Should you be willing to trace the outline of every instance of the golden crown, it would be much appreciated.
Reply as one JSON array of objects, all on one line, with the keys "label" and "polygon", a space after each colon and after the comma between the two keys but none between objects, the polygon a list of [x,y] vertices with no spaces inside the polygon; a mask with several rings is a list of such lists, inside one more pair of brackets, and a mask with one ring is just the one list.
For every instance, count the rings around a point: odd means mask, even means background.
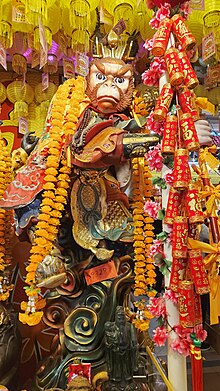
[{"label": "golden crown", "polygon": [[126,25],[123,19],[120,19],[119,21],[110,31],[104,38],[100,39],[98,37],[95,33],[94,38],[93,57],[96,58],[110,57],[124,60],[126,62],[135,60],[135,54],[133,50],[134,40],[135,42],[136,37],[123,32],[126,30]]}]

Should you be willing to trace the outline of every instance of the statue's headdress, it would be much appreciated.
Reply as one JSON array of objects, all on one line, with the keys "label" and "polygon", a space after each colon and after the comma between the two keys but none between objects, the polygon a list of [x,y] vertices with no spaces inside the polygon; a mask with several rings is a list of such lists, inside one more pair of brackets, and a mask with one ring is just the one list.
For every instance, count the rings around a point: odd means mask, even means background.
[{"label": "statue's headdress", "polygon": [[136,48],[136,38],[137,38],[135,34],[131,35],[126,34],[125,29],[126,31],[126,25],[123,19],[120,19],[118,23],[113,27],[107,35],[102,38],[100,38],[99,24],[93,37],[94,44],[93,49],[93,57],[98,58],[113,57],[111,58],[121,59],[126,62],[129,62],[134,60],[136,53],[135,46]]}]

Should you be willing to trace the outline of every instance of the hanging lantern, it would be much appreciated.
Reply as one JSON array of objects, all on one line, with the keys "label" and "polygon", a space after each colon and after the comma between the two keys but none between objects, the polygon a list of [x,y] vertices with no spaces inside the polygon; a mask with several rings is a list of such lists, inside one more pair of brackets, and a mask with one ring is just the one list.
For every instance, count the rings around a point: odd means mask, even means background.
[{"label": "hanging lantern", "polygon": [[206,1],[205,12],[204,17],[203,15],[204,25],[205,29],[212,29],[218,27],[220,24],[220,0],[208,0],[210,1]]},{"label": "hanging lantern", "polygon": [[21,1],[23,0],[17,0],[14,3],[10,0],[11,3],[13,3],[13,10],[14,16],[12,22],[12,29],[15,33],[16,31],[19,32],[28,33],[32,31],[33,29],[33,25],[30,23],[28,23],[27,18],[25,11],[25,6],[24,2]]},{"label": "hanging lantern", "polygon": [[16,53],[16,54],[13,55],[12,60],[12,69],[19,75],[24,75],[27,71],[27,61],[25,57],[21,54]]},{"label": "hanging lantern", "polygon": [[47,59],[48,59],[47,63],[43,68],[43,72],[47,73],[52,74],[56,73],[58,68],[58,63],[61,58],[62,58],[62,54],[60,51],[59,45],[53,40],[52,43],[50,50],[48,52]]},{"label": "hanging lantern", "polygon": [[197,97],[207,97],[208,92],[203,85],[199,84],[194,90],[195,93]]},{"label": "hanging lantern", "polygon": [[42,83],[37,84],[34,91],[36,101],[40,104],[41,103],[44,101],[51,101],[54,95],[57,90],[57,86],[54,83],[50,82],[48,86],[47,90],[42,91]]},{"label": "hanging lantern", "polygon": [[28,84],[18,80],[16,80],[8,85],[7,88],[7,96],[10,101],[14,104],[14,109],[10,114],[10,118],[14,120],[19,118],[22,117],[27,117],[28,115],[28,105],[33,101],[34,97],[34,93],[32,87]]},{"label": "hanging lantern", "polygon": [[12,9],[11,0],[3,0],[1,1],[0,10],[0,42],[5,49],[9,48],[12,46],[13,42],[12,25],[11,26],[12,18]]},{"label": "hanging lantern", "polygon": [[153,37],[154,33],[154,32],[149,23],[152,17],[152,11],[147,9],[146,4],[145,2],[141,1],[139,4],[137,11],[138,23],[137,21],[138,27],[138,29],[140,32],[142,39],[145,40]]},{"label": "hanging lantern", "polygon": [[114,26],[122,17],[126,25],[126,31],[130,34],[132,33],[135,28],[134,25],[134,11],[136,8],[136,1],[134,0],[127,0],[124,2],[119,1],[121,0],[115,0],[111,1],[107,0],[104,0],[103,3],[104,7],[114,18]]},{"label": "hanging lantern", "polygon": [[58,68],[58,60],[56,56],[56,55],[49,53],[47,57],[47,64],[45,64],[43,68],[43,72],[46,73],[53,74],[57,72]]},{"label": "hanging lantern", "polygon": [[0,85],[0,114],[1,112],[1,104],[5,101],[7,97],[6,92],[6,88],[1,82]]},{"label": "hanging lantern", "polygon": [[40,107],[37,109],[38,115],[42,120],[45,119],[46,116],[49,108],[50,103],[54,95],[57,90],[57,86],[54,83],[50,82],[47,89],[43,91],[42,90],[42,83],[37,84],[34,91],[36,100],[39,104]]},{"label": "hanging lantern", "polygon": [[82,52],[88,52],[89,50],[89,34],[88,30],[74,30],[72,34],[72,48],[75,53],[77,51]]},{"label": "hanging lantern", "polygon": [[[47,43],[49,47],[50,48],[52,44],[52,36],[55,35],[58,31],[60,27],[60,8],[55,4],[49,8],[48,13],[47,21],[44,24],[45,35]],[[33,46],[32,48],[38,51],[40,50],[40,36],[39,25],[39,21],[38,19],[36,26],[35,24],[33,39]]]},{"label": "hanging lantern", "polygon": [[72,0],[70,4],[70,23],[72,27],[73,28],[77,30],[87,30],[89,26],[90,20],[90,4],[85,0]]},{"label": "hanging lantern", "polygon": [[34,25],[38,25],[38,18],[40,17],[41,20],[43,24],[46,24],[50,13],[49,10],[50,7],[53,6],[56,1],[57,0],[21,0],[21,1],[25,6],[25,12],[28,22]]},{"label": "hanging lantern", "polygon": [[220,105],[220,87],[216,87],[214,88],[209,91],[208,92],[208,100],[215,105]]}]

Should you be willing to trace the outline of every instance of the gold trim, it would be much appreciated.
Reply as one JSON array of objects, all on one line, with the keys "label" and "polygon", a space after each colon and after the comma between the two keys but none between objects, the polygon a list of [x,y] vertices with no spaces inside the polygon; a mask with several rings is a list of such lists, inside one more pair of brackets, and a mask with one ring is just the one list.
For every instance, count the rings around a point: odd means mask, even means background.
[{"label": "gold trim", "polygon": [[184,148],[179,149],[181,148],[177,149],[177,151],[176,149],[175,156],[187,156],[188,158],[189,155],[188,150]]},{"label": "gold trim", "polygon": [[166,153],[173,154],[175,153],[175,147],[169,146],[165,146],[167,145],[163,146],[162,150],[161,151],[162,153]]},{"label": "gold trim", "polygon": [[175,216],[175,222],[179,223],[183,223],[187,224],[188,220],[188,218],[184,216]]},{"label": "gold trim", "polygon": [[[180,322],[183,327],[186,328],[193,328],[195,325],[194,321],[189,322],[183,321],[181,320]],[[181,317],[181,314],[180,315]]]},{"label": "gold trim", "polygon": [[192,249],[190,250],[189,251],[189,256],[191,257],[195,257],[193,258],[197,257],[200,257],[202,253],[201,250],[197,249]]},{"label": "gold trim", "polygon": [[172,225],[173,224],[173,220],[175,219],[168,217],[167,219],[165,216],[164,221],[165,222],[163,223],[168,224]]},{"label": "gold trim", "polygon": [[189,217],[189,223],[193,224],[194,223],[203,223],[204,221],[204,217],[201,215],[194,215],[196,216]]},{"label": "gold trim", "polygon": [[183,251],[185,250],[173,250],[172,252],[172,256],[175,258],[187,258],[187,250]]},{"label": "gold trim", "polygon": [[162,43],[160,42],[158,42],[156,47],[153,47],[151,51],[151,52],[153,56],[157,56],[159,57],[163,56],[163,55],[165,51],[165,49]]},{"label": "gold trim", "polygon": [[172,47],[167,50],[166,51],[165,55],[167,55],[171,54],[175,52],[177,55],[178,53],[178,52],[176,48]]},{"label": "gold trim", "polygon": [[189,89],[193,89],[198,86],[199,82],[197,78],[191,78],[188,82],[187,84],[186,84]]},{"label": "gold trim", "polygon": [[182,84],[182,83],[184,80],[184,74],[182,72],[178,72],[174,74],[173,77],[171,77],[170,81],[171,85],[175,86],[178,85]]},{"label": "gold trim", "polygon": [[[188,151],[192,152],[200,149],[200,145],[199,142],[193,141],[191,142],[187,145],[187,147]],[[185,139],[184,141],[186,141]]]},{"label": "gold trim", "polygon": [[199,295],[205,294],[210,292],[210,290],[209,286],[205,287],[197,287],[196,289],[196,293],[201,294]]},{"label": "gold trim", "polygon": [[174,182],[173,186],[176,190],[180,191],[185,190],[188,186],[188,181],[178,181]]},{"label": "gold trim", "polygon": [[154,120],[161,122],[165,118],[166,114],[164,111],[165,110],[159,109],[158,109],[153,112],[153,116]]},{"label": "gold trim", "polygon": [[[180,121],[187,119],[191,119],[192,115],[191,117],[191,113],[183,113],[180,117]],[[184,92],[184,89],[183,90]]]},{"label": "gold trim", "polygon": [[180,288],[184,289],[188,289],[188,287],[193,285],[193,282],[190,280],[182,280],[184,281],[180,281],[179,286]]}]

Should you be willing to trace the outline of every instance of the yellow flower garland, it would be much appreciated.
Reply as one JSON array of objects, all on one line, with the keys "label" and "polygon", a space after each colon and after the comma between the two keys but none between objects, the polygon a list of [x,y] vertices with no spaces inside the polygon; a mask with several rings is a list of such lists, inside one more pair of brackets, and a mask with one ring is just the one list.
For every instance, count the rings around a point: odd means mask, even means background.
[{"label": "yellow flower garland", "polygon": [[[133,214],[134,236],[134,260],[135,264],[134,269],[135,276],[134,293],[135,296],[147,295],[148,297],[155,296],[156,292],[153,287],[156,281],[155,278],[156,277],[155,268],[153,259],[149,257],[149,250],[153,241],[154,233],[153,234],[154,226],[151,224],[155,221],[144,212],[144,205],[146,201],[152,197],[152,189],[151,174],[149,170],[147,162],[145,158],[132,158],[133,180]],[[148,317],[146,308],[142,308],[142,302],[141,307],[141,316],[136,318],[133,322],[136,328],[147,331],[151,317]],[[136,304],[139,311],[140,309],[140,302]]]},{"label": "yellow flower garland", "polygon": [[46,171],[45,182],[43,186],[42,201],[40,208],[39,220],[36,226],[35,236],[28,265],[26,268],[27,273],[25,282],[29,285],[25,288],[29,303],[23,302],[21,308],[25,313],[19,313],[19,320],[23,323],[32,326],[39,323],[43,315],[43,311],[38,311],[44,308],[46,301],[40,297],[40,289],[36,287],[35,272],[39,264],[52,249],[55,241],[62,214],[67,198],[71,169],[68,167],[67,160],[62,157],[62,149],[64,148],[69,135],[74,134],[77,128],[77,122],[82,110],[89,102],[85,94],[85,81],[81,76],[76,79],[70,79],[58,88],[57,92],[53,100],[49,132],[49,147],[46,165]]},{"label": "yellow flower garland", "polygon": [[[7,300],[10,294],[10,292],[13,288],[12,283],[10,286],[8,279],[7,274],[4,273],[6,268],[10,265],[11,261],[11,240],[12,228],[13,212],[0,209],[0,300],[3,301]],[[0,197],[1,199],[5,191],[10,183],[12,179],[11,161],[10,154],[2,138],[1,131],[0,133]]]}]

